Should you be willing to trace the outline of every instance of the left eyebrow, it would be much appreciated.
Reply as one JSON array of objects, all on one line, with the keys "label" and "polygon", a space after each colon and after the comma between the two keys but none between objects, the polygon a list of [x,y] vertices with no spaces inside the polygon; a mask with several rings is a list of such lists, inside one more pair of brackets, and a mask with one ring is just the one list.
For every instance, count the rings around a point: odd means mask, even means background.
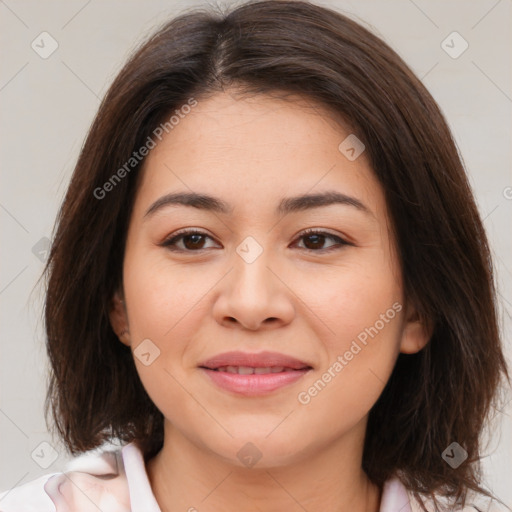
[{"label": "left eyebrow", "polygon": [[[323,193],[311,194],[307,194],[293,197],[283,198],[276,209],[276,213],[281,215],[301,211],[338,204],[354,207],[362,212],[373,216],[371,210],[355,197],[350,196],[334,191],[328,191]],[[146,212],[144,218],[149,217],[161,209],[167,206],[180,205],[191,207],[202,210],[225,214],[231,214],[233,210],[233,206],[218,198],[205,194],[200,194],[193,192],[188,192],[184,193],[171,193],[163,196],[155,201]]]},{"label": "left eyebrow", "polygon": [[284,214],[337,204],[345,205],[353,207],[367,214],[373,215],[369,208],[362,203],[361,201],[354,197],[334,191],[329,191],[322,193],[296,196],[282,199],[277,209],[277,213]]}]

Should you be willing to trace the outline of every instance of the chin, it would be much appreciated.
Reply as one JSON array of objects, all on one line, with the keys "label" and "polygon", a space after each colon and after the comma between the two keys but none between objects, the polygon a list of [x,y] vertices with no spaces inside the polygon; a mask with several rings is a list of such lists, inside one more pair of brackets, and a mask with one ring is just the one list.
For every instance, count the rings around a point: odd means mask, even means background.
[{"label": "chin", "polygon": [[243,433],[242,428],[240,432],[229,430],[233,437],[228,439],[224,436],[221,443],[215,442],[211,437],[205,440],[210,450],[230,464],[241,468],[245,467],[251,469],[268,469],[281,467],[299,462],[306,457],[307,447],[299,444],[305,440],[299,437],[296,439],[288,435],[284,438],[276,433],[268,435],[275,428],[276,422],[271,428],[262,430]]}]

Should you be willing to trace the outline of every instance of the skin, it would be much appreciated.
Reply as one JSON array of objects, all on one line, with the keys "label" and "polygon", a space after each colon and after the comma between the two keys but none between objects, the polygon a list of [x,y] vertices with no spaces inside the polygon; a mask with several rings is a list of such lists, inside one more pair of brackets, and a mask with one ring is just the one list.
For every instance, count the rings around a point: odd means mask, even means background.
[{"label": "skin", "polygon": [[[240,97],[231,89],[200,101],[147,156],[138,189],[128,232],[123,270],[123,287],[112,300],[111,323],[122,342],[136,349],[142,340],[150,339],[161,353],[149,366],[134,358],[143,385],[165,418],[164,447],[146,466],[151,485],[162,512],[179,510],[222,511],[378,511],[381,491],[369,482],[361,467],[363,444],[368,414],[387,382],[399,352],[412,353],[424,347],[430,335],[405,297],[384,195],[364,155],[350,162],[337,147],[351,133],[322,108],[296,96],[285,100],[267,96]],[[216,388],[197,366],[207,358],[229,350],[278,351],[307,362],[314,369],[294,383],[263,397],[244,397]],[[403,307],[307,405],[298,402],[297,394],[311,387],[366,328],[372,326],[395,302]],[[336,204],[279,216],[274,210],[282,198],[331,190],[352,196],[368,207],[368,213],[349,205]],[[234,207],[228,215],[181,205],[168,206],[145,218],[145,213],[154,202],[166,193],[179,192],[209,193]],[[252,236],[264,250],[254,262],[248,264],[235,250],[247,236]],[[207,234],[206,238],[178,240],[176,253],[160,244],[182,228],[194,228]],[[262,456],[254,467],[247,467],[236,453],[250,441]],[[338,239],[301,237],[303,229],[314,228],[350,241],[351,245],[338,245]]]}]

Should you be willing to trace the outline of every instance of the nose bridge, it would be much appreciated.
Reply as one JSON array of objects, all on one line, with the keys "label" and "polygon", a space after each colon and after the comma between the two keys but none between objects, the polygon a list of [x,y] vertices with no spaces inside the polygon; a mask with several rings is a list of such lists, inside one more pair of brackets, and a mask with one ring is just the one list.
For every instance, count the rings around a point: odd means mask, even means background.
[{"label": "nose bridge", "polygon": [[272,251],[266,249],[252,237],[246,237],[236,248],[236,252],[233,256],[233,268],[223,289],[216,307],[216,314],[220,322],[227,320],[231,322],[235,320],[246,328],[255,329],[268,319],[277,320],[281,323],[289,322],[294,312],[293,305],[286,292],[286,288],[276,276],[276,272],[271,270],[273,266],[273,258]]},{"label": "nose bridge", "polygon": [[252,300],[255,302],[269,299],[266,295],[272,295],[274,286],[272,273],[268,268],[271,264],[271,250],[265,249],[253,236],[248,236],[237,246],[234,267],[233,277],[235,284],[241,295],[240,300]]}]

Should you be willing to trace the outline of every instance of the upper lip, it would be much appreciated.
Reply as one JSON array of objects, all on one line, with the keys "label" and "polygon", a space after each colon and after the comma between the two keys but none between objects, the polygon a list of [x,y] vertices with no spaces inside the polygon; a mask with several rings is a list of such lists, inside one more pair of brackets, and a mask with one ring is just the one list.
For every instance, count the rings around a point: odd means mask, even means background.
[{"label": "upper lip", "polygon": [[294,357],[279,353],[266,351],[257,353],[251,353],[239,351],[232,351],[219,354],[202,362],[198,366],[210,369],[218,369],[219,367],[230,366],[240,367],[241,366],[257,368],[272,367],[283,367],[297,370],[312,368],[309,364]]}]

